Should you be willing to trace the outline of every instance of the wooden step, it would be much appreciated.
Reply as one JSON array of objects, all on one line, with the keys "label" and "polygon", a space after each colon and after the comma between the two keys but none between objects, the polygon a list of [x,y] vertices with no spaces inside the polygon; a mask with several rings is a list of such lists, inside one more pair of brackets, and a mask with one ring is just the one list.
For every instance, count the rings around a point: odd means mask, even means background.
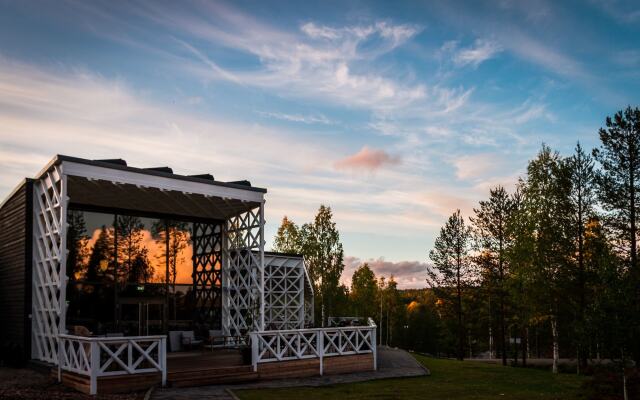
[{"label": "wooden step", "polygon": [[252,372],[252,366],[248,365],[241,365],[239,366],[235,366],[215,368],[201,368],[188,370],[172,371],[168,371],[167,378],[170,380],[204,376],[210,376],[227,375],[243,373],[248,372]]},{"label": "wooden step", "polygon": [[214,374],[199,376],[186,377],[181,377],[178,379],[168,379],[169,386],[174,387],[189,387],[236,383],[249,382],[258,380],[259,374],[250,370],[251,371],[228,374],[222,374],[212,375]]}]

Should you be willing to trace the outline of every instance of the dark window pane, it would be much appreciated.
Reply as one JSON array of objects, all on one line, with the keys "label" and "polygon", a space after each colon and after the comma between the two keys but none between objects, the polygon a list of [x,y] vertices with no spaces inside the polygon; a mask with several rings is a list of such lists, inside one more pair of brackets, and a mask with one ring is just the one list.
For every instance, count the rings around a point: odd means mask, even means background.
[{"label": "dark window pane", "polygon": [[68,218],[67,244],[69,252],[67,258],[67,273],[69,280],[67,291],[67,325],[72,332],[75,326],[82,326],[96,334],[101,334],[114,327],[114,290],[113,286],[115,261],[114,256],[114,231],[113,227],[114,215],[110,214],[69,210]]}]

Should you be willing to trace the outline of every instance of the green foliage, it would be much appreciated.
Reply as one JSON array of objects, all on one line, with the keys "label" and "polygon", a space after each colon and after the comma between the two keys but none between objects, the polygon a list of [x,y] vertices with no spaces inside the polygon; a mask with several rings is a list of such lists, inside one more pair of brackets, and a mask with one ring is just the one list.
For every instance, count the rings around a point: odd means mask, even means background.
[{"label": "green foliage", "polygon": [[372,317],[375,315],[376,305],[376,299],[378,292],[375,275],[366,262],[353,273],[350,294],[352,306],[356,316],[367,317]]},{"label": "green foliage", "polygon": [[508,228],[516,209],[516,202],[501,185],[490,190],[489,200],[480,202],[480,207],[475,209],[475,218],[471,218],[475,235],[476,247],[479,253],[474,260],[482,271],[483,285],[487,291],[489,306],[492,297],[496,300],[498,312],[499,325],[498,334],[503,362],[506,366],[506,314],[507,281],[509,270],[509,264],[506,257],[506,252],[512,241]]},{"label": "green foliage", "polygon": [[465,288],[475,282],[476,276],[470,257],[471,243],[471,230],[465,223],[459,209],[452,214],[436,239],[433,250],[428,254],[433,263],[427,272],[429,283],[439,297],[446,299],[448,304],[452,304],[457,318],[458,347],[457,356],[461,360],[464,356],[464,345],[466,337],[464,323],[464,312],[462,302],[462,294]]},{"label": "green foliage", "polygon": [[606,127],[599,130],[601,146],[593,150],[593,154],[600,167],[596,175],[599,198],[602,206],[607,212],[606,216],[608,228],[625,244],[621,249],[627,257],[628,261],[633,268],[637,268],[636,229],[640,191],[640,109],[629,107],[623,111],[617,112],[613,118],[606,117]]},{"label": "green foliage", "polygon": [[313,223],[305,223],[299,231],[300,252],[304,255],[310,279],[315,284],[316,308],[316,321],[323,321],[329,316],[336,315],[336,311],[342,306],[337,302],[341,297],[341,288],[339,282],[340,277],[344,269],[344,253],[337,228],[333,218],[331,208],[321,204]]},{"label": "green foliage", "polygon": [[276,236],[274,240],[273,251],[291,254],[296,254],[301,252],[301,240],[298,226],[286,216],[284,216],[276,234]]}]

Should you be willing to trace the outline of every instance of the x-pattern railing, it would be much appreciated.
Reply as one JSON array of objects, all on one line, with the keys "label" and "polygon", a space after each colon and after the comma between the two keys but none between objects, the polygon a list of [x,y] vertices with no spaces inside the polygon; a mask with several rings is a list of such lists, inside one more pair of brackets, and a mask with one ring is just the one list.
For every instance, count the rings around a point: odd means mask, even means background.
[{"label": "x-pattern railing", "polygon": [[62,370],[88,376],[90,380],[90,394],[95,394],[97,390],[97,378],[103,376],[137,374],[153,372],[160,372],[162,376],[162,384],[166,384],[166,336],[120,337],[86,337],[60,334],[59,338],[58,369],[60,379]]},{"label": "x-pattern railing", "polygon": [[323,374],[323,358],[328,357],[373,353],[374,359],[374,369],[376,365],[376,324],[369,318],[369,324],[365,326],[287,330],[251,332],[252,357],[253,367],[257,372],[257,364],[263,363],[318,358],[320,362],[320,374]]}]

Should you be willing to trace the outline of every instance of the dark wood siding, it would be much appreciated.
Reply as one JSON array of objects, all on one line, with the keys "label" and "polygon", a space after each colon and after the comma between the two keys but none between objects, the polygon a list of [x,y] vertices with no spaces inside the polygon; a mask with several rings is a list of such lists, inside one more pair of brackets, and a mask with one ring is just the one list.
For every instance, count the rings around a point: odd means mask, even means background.
[{"label": "dark wood siding", "polygon": [[29,316],[31,305],[31,240],[26,240],[32,236],[31,226],[32,196],[32,184],[31,180],[27,180],[16,189],[5,203],[0,207],[0,319],[2,326],[0,330],[0,357],[9,362],[20,362],[30,358],[30,321]]}]

